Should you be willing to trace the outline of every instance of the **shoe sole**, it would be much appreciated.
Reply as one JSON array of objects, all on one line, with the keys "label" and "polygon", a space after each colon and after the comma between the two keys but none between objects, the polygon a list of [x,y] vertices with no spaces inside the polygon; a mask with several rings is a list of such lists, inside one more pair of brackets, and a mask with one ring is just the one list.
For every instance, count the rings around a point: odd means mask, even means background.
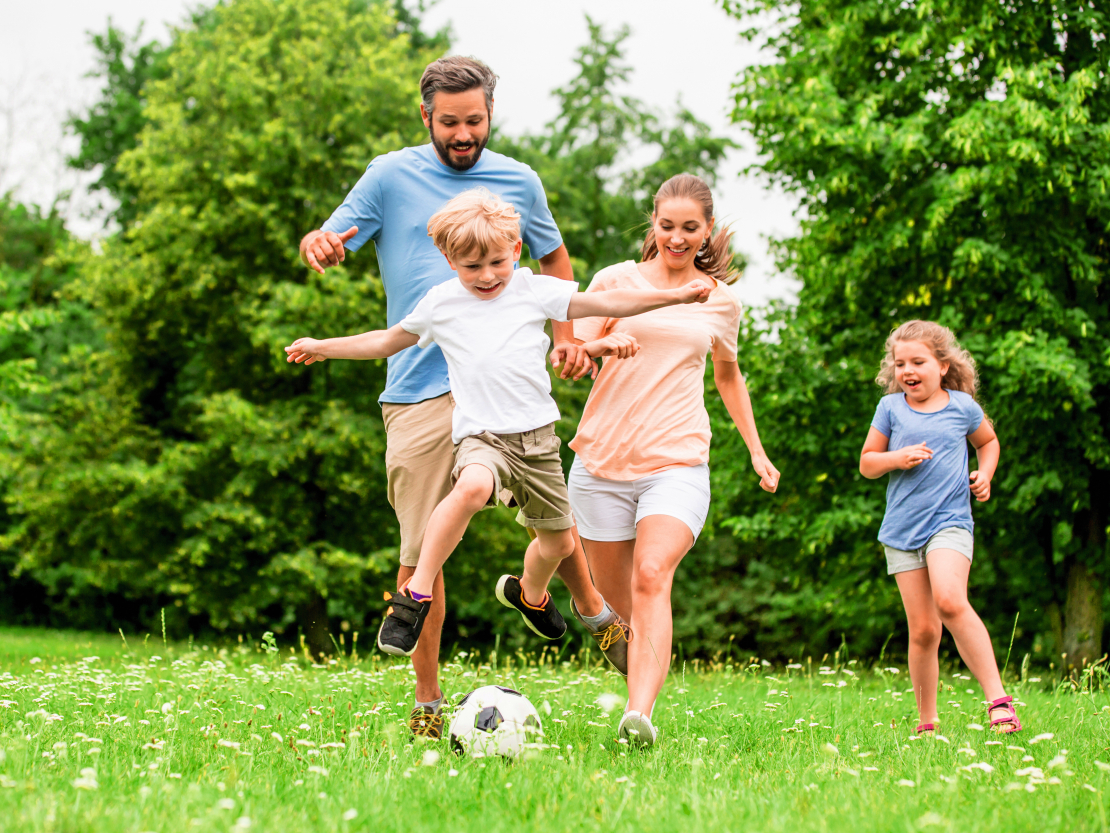
[{"label": "shoe sole", "polygon": [[495,595],[499,602],[505,606],[517,612],[522,618],[527,627],[539,637],[549,641],[557,640],[562,637],[551,637],[547,636],[537,629],[525,615],[513,604],[508,600],[504,592],[504,588],[507,582],[512,576],[508,575],[504,575],[499,579],[495,589]]},{"label": "shoe sole", "polygon": [[411,657],[415,651],[417,646],[414,646],[412,650],[406,652],[391,645],[385,644],[381,641],[381,633],[384,628],[384,620],[378,631],[376,640],[378,648],[385,653],[392,656],[400,656]]},{"label": "shoe sole", "polygon": [[651,725],[634,717],[622,723],[619,729],[619,736],[627,741],[629,745],[644,749],[651,748],[657,741],[653,734]]}]

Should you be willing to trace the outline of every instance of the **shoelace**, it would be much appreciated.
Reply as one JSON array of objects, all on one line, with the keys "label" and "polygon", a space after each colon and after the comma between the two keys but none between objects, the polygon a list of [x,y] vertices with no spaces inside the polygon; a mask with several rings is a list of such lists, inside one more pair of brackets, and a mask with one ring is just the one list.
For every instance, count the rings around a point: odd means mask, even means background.
[{"label": "shoelace", "polygon": [[602,651],[606,651],[622,638],[629,643],[630,626],[620,621],[616,621],[611,624],[603,631],[598,632],[594,634],[599,643],[599,646]]},{"label": "shoelace", "polygon": [[419,707],[414,710],[409,720],[410,729],[415,736],[439,738],[442,733],[443,719],[441,715],[434,713],[429,714]]}]

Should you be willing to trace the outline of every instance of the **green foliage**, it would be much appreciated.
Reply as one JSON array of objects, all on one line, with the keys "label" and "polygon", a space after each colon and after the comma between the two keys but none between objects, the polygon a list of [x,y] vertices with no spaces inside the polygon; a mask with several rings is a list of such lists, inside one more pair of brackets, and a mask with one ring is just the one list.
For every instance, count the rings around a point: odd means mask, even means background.
[{"label": "green foliage", "polygon": [[652,207],[650,198],[668,177],[684,172],[700,175],[713,185],[717,169],[733,141],[711,135],[710,128],[681,105],[673,118],[664,120],[643,102],[622,93],[633,70],[625,61],[623,44],[631,32],[626,26],[610,37],[587,15],[590,41],[579,49],[575,62],[580,72],[566,85],[552,92],[560,106],[559,115],[539,134],[527,134],[516,139],[498,138],[498,150],[530,165],[539,175],[574,265],[577,280],[588,282],[600,268],[638,256]]},{"label": "green foliage", "polygon": [[[779,245],[780,266],[804,280],[797,312],[772,319],[775,349],[758,347],[782,369],[753,386],[772,457],[787,460],[777,509],[750,515],[740,494],[730,523],[744,541],[773,553],[780,582],[813,588],[838,628],[852,633],[869,627],[864,595],[881,579],[882,557],[872,538],[882,511],[881,485],[862,482],[856,470],[857,457],[879,390],[869,386],[889,329],[909,318],[935,319],[952,328],[980,362],[983,400],[1004,448],[990,504],[976,507],[978,552],[974,597],[993,621],[995,639],[1004,639],[1001,623],[1019,609],[1035,633],[1049,630],[1061,606],[1071,605],[1067,576],[1088,583],[1106,572],[1110,494],[1107,428],[1110,414],[1110,315],[1104,299],[1110,224],[1110,84],[1107,10],[1089,3],[846,2],[831,0],[785,7],[761,0],[727,1],[724,5],[738,16],[770,15],[775,22],[749,35],[762,43],[774,59],[743,71],[737,80],[735,120],[750,129],[763,158],[757,169],[800,200],[801,234]],[[884,590],[878,620],[897,616],[896,605]],[[1037,635],[1036,644],[1062,651],[1058,627],[1055,640]],[[1101,630],[1101,614],[1076,625]]]},{"label": "green foliage", "polygon": [[[316,646],[326,639],[320,600],[333,597],[332,615],[361,614],[395,564],[396,521],[384,497],[384,434],[375,400],[385,381],[382,363],[331,363],[311,373],[286,366],[279,347],[306,331],[355,332],[384,322],[384,301],[371,258],[355,259],[321,278],[298,264],[295,243],[306,230],[318,226],[339,193],[354,183],[369,158],[426,138],[416,108],[417,80],[441,41],[427,37],[417,46],[386,3],[323,2],[314,4],[244,0],[214,9],[157,54],[165,67],[142,86],[141,133],[112,168],[134,195],[134,222],[85,262],[80,287],[105,329],[108,349],[88,359],[86,385],[55,409],[53,430],[21,456],[6,497],[15,522],[5,542],[61,606],[95,588],[152,608],[168,603],[221,629],[265,619],[284,630],[300,615]],[[106,113],[126,111],[129,92],[108,86]]]}]

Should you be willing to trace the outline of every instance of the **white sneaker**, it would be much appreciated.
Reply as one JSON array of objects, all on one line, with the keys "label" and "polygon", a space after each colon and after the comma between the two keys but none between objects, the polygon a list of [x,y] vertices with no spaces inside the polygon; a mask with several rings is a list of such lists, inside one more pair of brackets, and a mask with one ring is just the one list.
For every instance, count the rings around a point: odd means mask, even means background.
[{"label": "white sneaker", "polygon": [[653,746],[657,739],[658,733],[648,716],[636,711],[626,711],[623,716],[618,728],[619,737],[625,739],[630,746],[637,746],[647,748]]}]

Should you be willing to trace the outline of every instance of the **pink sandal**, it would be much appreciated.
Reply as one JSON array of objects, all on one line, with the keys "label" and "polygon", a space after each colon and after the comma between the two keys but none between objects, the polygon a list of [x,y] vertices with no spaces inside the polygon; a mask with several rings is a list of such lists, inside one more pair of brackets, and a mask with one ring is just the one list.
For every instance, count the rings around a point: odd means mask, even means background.
[{"label": "pink sandal", "polygon": [[916,730],[916,734],[920,736],[920,735],[928,733],[935,733],[936,728],[934,723],[922,723],[917,726]]},{"label": "pink sandal", "polygon": [[[1006,716],[996,719],[991,719],[990,724],[991,730],[1001,733],[1015,733],[1021,731],[1023,726],[1016,713],[1016,711],[1012,703],[1013,699],[1012,696],[1005,696],[989,703],[987,707],[989,717],[994,709],[1001,707],[1007,708],[1008,713]],[[994,728],[997,726],[1008,725],[1014,728]]]}]

